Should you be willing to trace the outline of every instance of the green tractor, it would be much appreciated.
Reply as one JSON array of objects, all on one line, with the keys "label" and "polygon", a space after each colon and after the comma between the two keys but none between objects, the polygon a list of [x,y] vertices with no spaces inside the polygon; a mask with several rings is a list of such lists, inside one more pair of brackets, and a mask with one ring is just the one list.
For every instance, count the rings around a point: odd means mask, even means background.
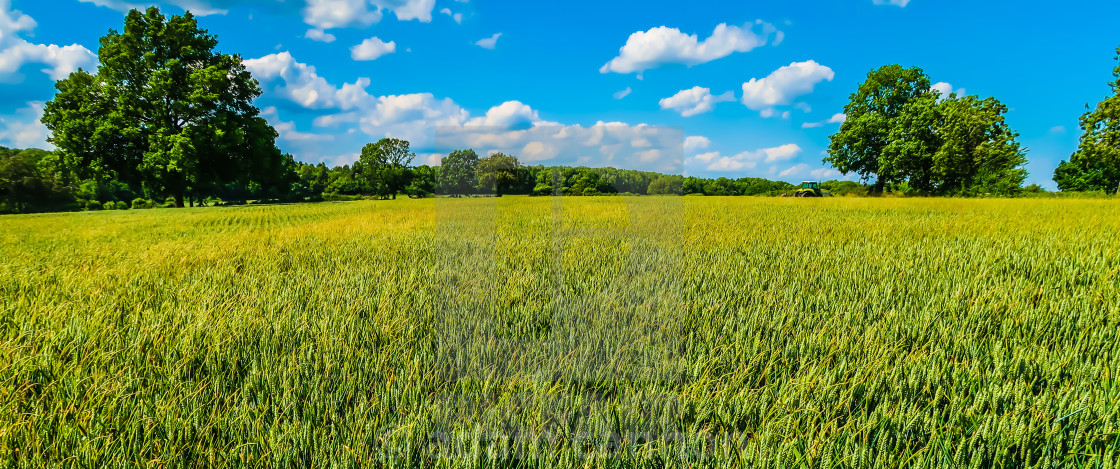
[{"label": "green tractor", "polygon": [[820,197],[831,196],[832,194],[826,191],[820,190],[820,183],[817,181],[803,181],[799,189],[794,194],[795,197]]}]

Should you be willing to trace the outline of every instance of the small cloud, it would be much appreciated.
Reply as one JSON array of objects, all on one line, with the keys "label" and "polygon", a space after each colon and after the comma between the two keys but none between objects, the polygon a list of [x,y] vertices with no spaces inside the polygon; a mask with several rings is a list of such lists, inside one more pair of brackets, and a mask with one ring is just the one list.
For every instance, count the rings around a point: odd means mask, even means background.
[{"label": "small cloud", "polygon": [[788,160],[793,158],[803,150],[797,144],[786,144],[778,147],[764,149],[760,151],[765,157],[765,161],[768,163]]},{"label": "small cloud", "polygon": [[804,174],[808,170],[809,166],[805,163],[801,163],[784,170],[779,173],[779,177],[786,177],[792,175],[800,174]]},{"label": "small cloud", "polygon": [[821,127],[828,124],[835,124],[842,123],[846,121],[846,114],[842,113],[837,113],[828,119],[824,121],[818,122],[807,122],[802,124],[802,128],[814,128]]},{"label": "small cloud", "polygon": [[451,17],[457,24],[461,24],[463,16],[462,13],[453,13],[450,8],[444,8],[440,10],[440,13]]},{"label": "small cloud", "polygon": [[734,101],[735,99],[733,92],[728,92],[718,95],[713,95],[709,88],[705,88],[697,86],[690,89],[682,90],[670,97],[661,99],[659,102],[661,109],[671,109],[680,113],[683,117],[687,117],[711,111],[717,103],[721,102]]},{"label": "small cloud", "polygon": [[626,89],[616,92],[613,95],[614,99],[618,100],[622,99],[631,94],[632,90],[629,86]]},{"label": "small cloud", "polygon": [[705,149],[709,147],[711,142],[708,138],[701,136],[689,136],[685,138],[683,147],[686,154],[702,149]]},{"label": "small cloud", "polygon": [[305,34],[305,38],[315,41],[320,42],[329,43],[333,42],[337,39],[333,34],[327,33],[321,29],[309,29]]},{"label": "small cloud", "polygon": [[496,48],[496,43],[503,33],[499,32],[490,37],[479,40],[473,44],[483,48],[492,50]]},{"label": "small cloud", "polygon": [[396,46],[395,41],[385,42],[376,37],[372,37],[362,41],[360,44],[356,45],[351,48],[351,55],[354,60],[363,61],[375,60],[384,55],[396,52]]},{"label": "small cloud", "polygon": [[965,96],[965,88],[960,88],[954,91],[951,84],[944,82],[939,82],[931,85],[931,90],[936,91],[940,94],[941,98],[944,99],[950,97],[950,95],[954,93],[958,96]]},{"label": "small cloud", "polygon": [[819,180],[823,180],[836,177],[841,174],[837,171],[832,169],[822,168],[811,171],[811,175],[815,178]]},{"label": "small cloud", "polygon": [[902,7],[906,7],[910,0],[873,0],[873,4],[878,5],[890,5]]},{"label": "small cloud", "polygon": [[1062,135],[1066,134],[1067,130],[1064,126],[1058,125],[1060,126],[1055,126],[1049,129],[1049,133],[1052,135]]}]

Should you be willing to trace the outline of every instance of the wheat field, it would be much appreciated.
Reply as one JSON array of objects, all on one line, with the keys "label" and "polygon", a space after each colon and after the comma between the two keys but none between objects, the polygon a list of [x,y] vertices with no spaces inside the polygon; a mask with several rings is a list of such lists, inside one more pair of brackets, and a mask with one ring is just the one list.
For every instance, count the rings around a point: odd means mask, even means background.
[{"label": "wheat field", "polygon": [[1111,200],[789,199],[695,197],[500,197],[73,213],[0,217],[0,467],[1118,467],[1120,455],[1120,206]]}]

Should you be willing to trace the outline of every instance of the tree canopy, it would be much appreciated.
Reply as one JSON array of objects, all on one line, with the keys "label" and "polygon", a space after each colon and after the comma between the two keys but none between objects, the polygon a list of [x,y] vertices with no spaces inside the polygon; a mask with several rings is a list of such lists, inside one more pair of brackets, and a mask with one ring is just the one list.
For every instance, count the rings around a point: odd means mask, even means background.
[{"label": "tree canopy", "polygon": [[403,192],[410,183],[412,176],[410,165],[415,156],[410,150],[410,143],[404,140],[389,138],[382,138],[378,142],[365,145],[361,152],[360,159],[361,171],[378,196],[395,199],[397,194]]},{"label": "tree canopy", "polygon": [[441,159],[441,166],[439,186],[442,193],[450,195],[463,195],[472,193],[475,189],[475,173],[479,160],[477,153],[472,149],[452,151],[445,157]]},{"label": "tree canopy", "polygon": [[981,99],[975,96],[942,95],[930,87],[930,80],[920,68],[904,68],[898,65],[887,65],[869,73],[845,107],[847,118],[837,133],[831,136],[829,155],[823,160],[846,174],[852,171],[864,179],[875,178],[874,190],[881,193],[887,184],[904,184],[909,190],[921,193],[970,195],[987,193],[1008,194],[1018,190],[1026,176],[1024,153],[1016,139],[1018,135],[1004,121],[1007,107],[994,98]]},{"label": "tree canopy", "polygon": [[504,192],[518,180],[518,171],[521,166],[516,157],[498,152],[488,157],[479,160],[476,170],[476,176],[480,187],[493,192],[496,196],[501,197]]},{"label": "tree canopy", "polygon": [[252,102],[262,92],[238,56],[216,53],[217,38],[199,27],[192,13],[167,18],[154,6],[143,13],[132,9],[127,15],[123,32],[111,31],[102,38],[98,56],[101,62],[95,75],[80,69],[56,84],[57,96],[45,106],[43,122],[53,134],[49,141],[57,147],[65,167],[78,178],[116,179],[155,195],[172,195],[178,207],[189,194],[205,193],[232,182],[278,185],[286,160],[275,145],[276,131],[262,118]]},{"label": "tree canopy", "polygon": [[[1062,191],[1103,191],[1120,193],[1120,63],[1113,70],[1113,80],[1109,84],[1112,90],[1112,95],[1097,104],[1096,108],[1085,113],[1080,119],[1080,127],[1083,131],[1078,148],[1068,162],[1063,160],[1055,170],[1054,180]],[[1120,62],[1120,46],[1116,51],[1116,60]]]}]

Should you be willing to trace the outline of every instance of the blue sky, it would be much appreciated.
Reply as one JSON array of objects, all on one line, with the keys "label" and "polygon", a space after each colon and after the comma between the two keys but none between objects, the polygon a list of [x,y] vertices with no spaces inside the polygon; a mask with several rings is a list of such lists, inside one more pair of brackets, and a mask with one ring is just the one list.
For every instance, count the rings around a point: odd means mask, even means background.
[{"label": "blue sky", "polygon": [[[435,162],[446,149],[469,145],[482,152],[505,150],[530,163],[607,165],[731,177],[754,176],[788,180],[841,177],[820,162],[830,134],[836,132],[845,100],[871,69],[890,63],[923,67],[940,89],[997,97],[1011,109],[1007,119],[1029,151],[1028,180],[1052,188],[1052,169],[1076,148],[1079,115],[1107,95],[1115,48],[1120,44],[1120,1],[1083,1],[1060,5],[1042,1],[852,0],[765,2],[690,1],[322,0],[163,0],[156,3],[168,14],[195,11],[202,26],[218,36],[221,52],[241,54],[265,91],[257,103],[280,133],[279,146],[302,161],[335,164],[353,162],[362,145],[388,135],[411,140],[419,162]],[[43,103],[53,96],[53,81],[78,67],[95,67],[98,38],[111,28],[121,29],[126,9],[149,5],[143,0],[0,0],[0,146],[45,147],[46,130],[36,122]]]}]

